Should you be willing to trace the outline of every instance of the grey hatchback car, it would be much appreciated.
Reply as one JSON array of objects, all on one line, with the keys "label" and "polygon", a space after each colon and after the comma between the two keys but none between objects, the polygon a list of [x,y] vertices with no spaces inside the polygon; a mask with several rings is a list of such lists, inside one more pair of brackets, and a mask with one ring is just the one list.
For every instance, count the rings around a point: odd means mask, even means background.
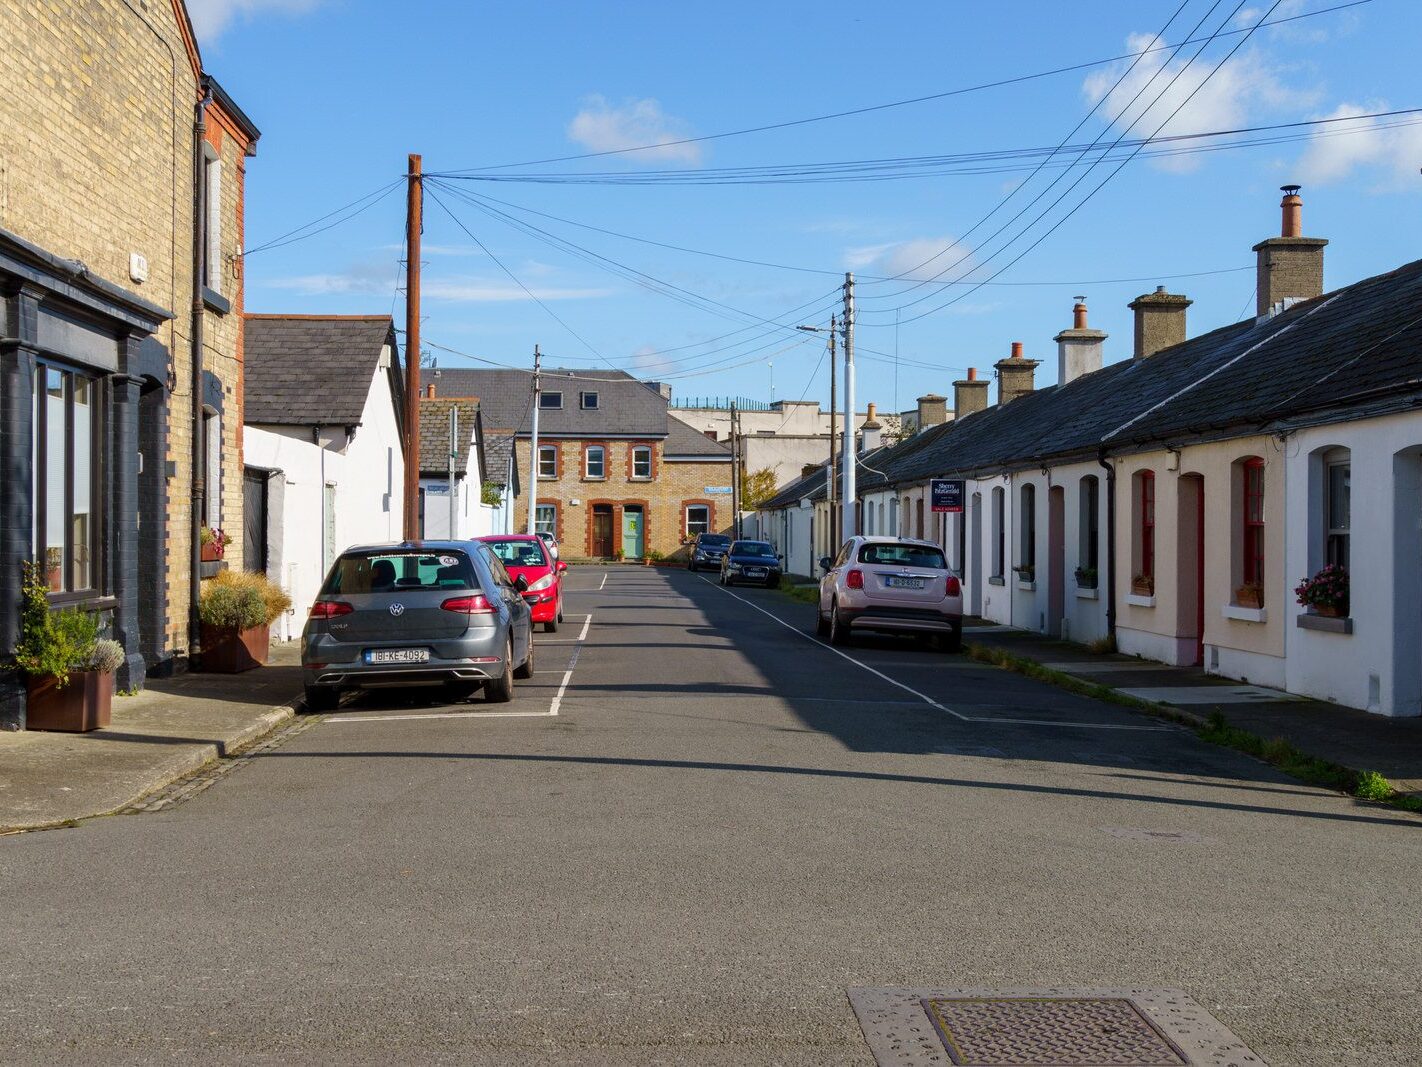
[{"label": "grey hatchback car", "polygon": [[523,579],[512,580],[500,560],[481,542],[413,541],[349,548],[335,561],[310,612],[302,637],[303,678],[307,708],[314,711],[334,709],[343,690],[442,684],[451,699],[465,700],[482,687],[487,701],[506,702],[513,697],[513,678],[531,678],[534,662],[531,611],[522,596]]}]

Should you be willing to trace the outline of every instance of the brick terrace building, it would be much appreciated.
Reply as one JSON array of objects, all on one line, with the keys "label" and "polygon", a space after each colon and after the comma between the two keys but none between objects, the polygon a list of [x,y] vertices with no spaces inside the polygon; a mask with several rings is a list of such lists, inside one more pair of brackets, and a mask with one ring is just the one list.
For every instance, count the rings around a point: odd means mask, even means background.
[{"label": "brick terrace building", "polygon": [[[241,529],[242,269],[244,167],[260,134],[204,70],[182,0],[97,0],[65,5],[18,0],[5,6],[6,46],[0,53],[0,440],[0,656],[15,646],[20,563],[38,559],[50,583],[53,602],[102,610],[128,654],[118,685],[139,686],[148,670],[168,670],[189,651],[192,533],[197,524]],[[0,675],[0,727],[23,728],[25,716],[22,679]],[[195,390],[192,351],[200,332],[203,370]],[[240,538],[229,550],[229,564],[241,566]],[[194,435],[194,405],[200,406],[200,431]]]},{"label": "brick terrace building", "polygon": [[671,558],[681,550],[683,539],[698,533],[731,527],[731,450],[668,414],[666,398],[653,387],[619,371],[544,370],[537,463],[531,455],[531,372],[516,370],[443,370],[433,379],[438,396],[479,395],[486,438],[512,437],[520,492],[514,505],[511,530],[526,530],[530,497],[535,497],[537,528],[554,532],[569,558],[641,558],[648,552]]}]

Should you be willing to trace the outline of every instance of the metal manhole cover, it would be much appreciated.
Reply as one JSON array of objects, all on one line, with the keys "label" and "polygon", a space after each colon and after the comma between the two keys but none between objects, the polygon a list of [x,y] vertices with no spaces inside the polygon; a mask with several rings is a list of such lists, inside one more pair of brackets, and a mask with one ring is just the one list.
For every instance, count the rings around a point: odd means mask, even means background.
[{"label": "metal manhole cover", "polygon": [[860,988],[848,990],[851,1003],[878,1067],[922,1065],[972,1067],[1262,1067],[1263,1061],[1191,999],[1180,992],[1159,989],[977,988],[942,989]]},{"label": "metal manhole cover", "polygon": [[1101,1067],[1180,1067],[1189,1063],[1167,1038],[1126,998],[924,998],[921,1002],[954,1064],[963,1067],[1063,1067],[1074,1064]]}]

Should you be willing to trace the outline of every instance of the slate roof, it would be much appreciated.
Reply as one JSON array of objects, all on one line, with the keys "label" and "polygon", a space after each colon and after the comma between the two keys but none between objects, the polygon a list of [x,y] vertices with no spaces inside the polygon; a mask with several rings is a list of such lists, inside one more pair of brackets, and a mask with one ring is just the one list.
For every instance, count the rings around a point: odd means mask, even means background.
[{"label": "slate roof", "polygon": [[383,346],[391,346],[390,382],[397,415],[400,421],[404,390],[398,347],[391,316],[248,315],[244,316],[244,421],[250,424],[346,426],[359,425]]},{"label": "slate roof", "polygon": [[[541,408],[539,421],[540,436],[584,437],[625,436],[665,437],[668,433],[666,400],[654,389],[622,371],[553,368],[542,370],[543,391],[563,393],[562,409]],[[479,396],[485,426],[492,433],[511,430],[523,436],[531,433],[531,370],[497,369],[441,369],[436,373],[427,373],[421,381],[435,386],[436,396]],[[580,403],[581,392],[599,393],[598,408],[585,410]]]},{"label": "slate roof", "polygon": [[872,464],[877,469],[859,477],[860,491],[921,482],[933,476],[981,475],[1094,456],[1104,447],[1118,453],[1355,417],[1387,397],[1390,411],[1417,406],[1409,396],[1422,400],[1422,260],[1296,305],[1261,322],[1252,319],[1193,338],[1141,360],[1127,359],[1063,385],[1055,385],[923,432]]},{"label": "slate roof", "polygon": [[761,505],[761,510],[774,510],[786,507],[796,506],[800,500],[812,495],[817,490],[823,491],[825,484],[825,465],[818,468],[789,483],[768,500]]},{"label": "slate roof", "polygon": [[[510,466],[515,438],[512,432],[493,433],[486,430],[482,438],[482,442],[486,464],[485,471],[486,481],[503,486],[507,484],[510,474]],[[517,485],[516,472],[513,476]]]},{"label": "slate roof", "polygon": [[457,454],[454,466],[456,477],[463,477],[468,470],[470,450],[479,420],[479,403],[477,398],[437,398],[421,397],[420,402],[420,472],[422,476],[447,476],[449,471],[448,457],[449,417],[450,410],[458,410]]},{"label": "slate roof", "polygon": [[677,457],[717,458],[730,463],[731,451],[728,444],[714,441],[688,424],[668,414],[666,421],[667,425],[667,436],[663,446],[663,458],[671,462]]}]

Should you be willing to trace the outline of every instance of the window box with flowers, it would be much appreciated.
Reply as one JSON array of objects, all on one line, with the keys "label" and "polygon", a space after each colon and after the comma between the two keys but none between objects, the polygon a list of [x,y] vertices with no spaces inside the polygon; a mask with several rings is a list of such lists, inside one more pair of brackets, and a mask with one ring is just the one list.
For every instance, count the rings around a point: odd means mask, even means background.
[{"label": "window box with flowers", "polygon": [[1145,597],[1153,597],[1155,593],[1153,576],[1144,574],[1137,574],[1132,578],[1131,587],[1131,593],[1136,596]]},{"label": "window box with flowers", "polygon": [[1262,585],[1256,582],[1249,582],[1236,589],[1234,595],[1234,603],[1237,607],[1252,609],[1259,609],[1263,608],[1264,591]]},{"label": "window box with flowers", "polygon": [[232,538],[220,528],[202,526],[200,532],[201,562],[214,562],[221,561],[224,557],[226,547],[232,542]]},{"label": "window box with flowers", "polygon": [[1310,578],[1305,579],[1294,589],[1298,604],[1308,607],[1313,614],[1329,618],[1343,618],[1348,615],[1350,586],[1348,570],[1334,564],[1329,564]]}]

